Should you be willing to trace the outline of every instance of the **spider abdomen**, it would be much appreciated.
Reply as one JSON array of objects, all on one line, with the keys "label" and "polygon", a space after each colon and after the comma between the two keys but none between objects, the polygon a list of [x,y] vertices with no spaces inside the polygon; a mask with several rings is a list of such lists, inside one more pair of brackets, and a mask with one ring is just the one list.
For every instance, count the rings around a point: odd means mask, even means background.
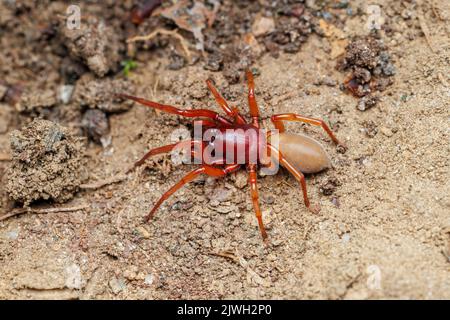
[{"label": "spider abdomen", "polygon": [[305,135],[283,132],[276,135],[271,135],[271,141],[275,141],[277,135],[279,139],[279,149],[282,155],[298,170],[304,173],[315,173],[321,171],[330,166],[331,163],[328,155],[319,142]]}]

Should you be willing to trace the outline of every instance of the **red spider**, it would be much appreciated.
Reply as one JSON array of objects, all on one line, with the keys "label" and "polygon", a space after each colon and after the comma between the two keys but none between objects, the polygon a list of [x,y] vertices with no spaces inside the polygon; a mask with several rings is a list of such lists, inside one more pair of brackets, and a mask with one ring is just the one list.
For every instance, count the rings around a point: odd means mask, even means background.
[{"label": "red spider", "polygon": [[[229,118],[207,109],[185,110],[171,106],[161,104],[125,94],[119,95],[120,97],[133,100],[143,105],[181,116],[203,118],[199,121],[204,128],[213,129],[223,134],[214,140],[208,141],[199,140],[185,141],[152,149],[135,163],[135,167],[141,165],[151,156],[172,151],[181,144],[189,146],[193,157],[202,163],[199,167],[189,173],[173,186],[161,197],[144,220],[148,221],[154,216],[155,212],[165,200],[185,184],[195,179],[198,175],[203,174],[214,177],[222,177],[240,169],[242,165],[246,166],[249,173],[249,181],[252,201],[263,239],[267,238],[258,199],[257,176],[257,166],[267,166],[267,161],[262,161],[264,157],[259,150],[266,150],[271,159],[276,161],[288,170],[300,182],[306,207],[316,213],[318,209],[311,208],[307,193],[305,179],[303,173],[313,173],[318,172],[329,166],[330,162],[328,155],[320,144],[310,137],[285,132],[283,121],[299,121],[322,127],[336,144],[341,144],[324,121],[291,113],[272,115],[271,120],[277,130],[266,133],[260,127],[259,110],[255,98],[253,74],[248,69],[246,73],[249,87],[248,95],[251,123],[248,123],[238,111],[236,107],[231,108],[209,80],[206,81],[208,87],[214,96],[217,102]],[[203,156],[206,147],[212,147],[223,151],[215,154],[216,161],[211,161]],[[244,150],[246,155],[244,163],[236,161],[238,155],[236,150]],[[256,161],[250,161],[248,155],[256,151],[258,155]],[[278,149],[270,143],[274,137],[278,138],[279,144]],[[224,148],[225,143],[231,145],[232,153],[229,148]],[[247,135],[252,131],[256,135]]]}]

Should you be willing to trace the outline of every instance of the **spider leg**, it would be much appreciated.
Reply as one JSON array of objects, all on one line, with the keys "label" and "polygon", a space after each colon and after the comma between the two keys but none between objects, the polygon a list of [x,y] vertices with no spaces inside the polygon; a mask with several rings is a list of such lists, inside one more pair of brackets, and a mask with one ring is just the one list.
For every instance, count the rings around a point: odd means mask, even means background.
[{"label": "spider leg", "polygon": [[241,124],[245,124],[246,122],[244,118],[240,115],[237,109],[238,108],[230,108],[227,102],[217,90],[212,83],[212,81],[208,79],[206,83],[209,89],[213,95],[218,105],[223,109],[226,114],[234,119],[237,123]]},{"label": "spider leg", "polygon": [[254,78],[252,73],[251,70],[247,70],[246,73],[248,84],[248,101],[250,110],[250,114],[252,118],[252,123],[255,127],[259,128],[259,109],[256,101],[254,89],[255,89]]},{"label": "spider leg", "polygon": [[275,127],[281,132],[285,132],[285,127],[282,121],[295,121],[307,123],[317,126],[321,126],[331,138],[333,142],[339,145],[343,145],[339,141],[335,136],[327,124],[322,120],[303,116],[291,113],[287,113],[285,114],[278,114],[271,116],[271,120]]},{"label": "spider leg", "polygon": [[316,213],[320,210],[317,208],[313,208],[310,206],[310,202],[307,194],[307,190],[305,178],[302,172],[299,171],[286,160],[280,152],[280,151],[273,146],[269,144],[267,144],[268,147],[271,151],[273,155],[281,164],[284,167],[295,177],[300,184],[302,189],[303,196],[305,205],[311,212]]},{"label": "spider leg", "polygon": [[217,113],[213,111],[205,109],[198,109],[192,110],[180,109],[169,105],[165,105],[141,98],[133,96],[126,94],[119,94],[118,97],[129,99],[146,106],[151,108],[160,110],[165,112],[174,114],[186,117],[202,117],[210,119],[224,125],[231,125],[232,123],[227,119],[221,116]]},{"label": "spider leg", "polygon": [[187,140],[176,143],[164,146],[159,147],[152,149],[145,154],[141,159],[136,162],[135,163],[133,167],[128,170],[128,172],[141,165],[145,163],[146,160],[150,157],[155,155],[169,152],[178,147],[181,148],[189,144],[193,150],[192,152],[194,152],[195,148],[194,148],[196,144],[199,145],[203,146],[203,142],[199,141],[191,140],[193,141]]},{"label": "spider leg", "polygon": [[172,186],[169,190],[164,193],[160,199],[159,199],[145,219],[146,222],[153,218],[156,211],[164,201],[170,197],[175,192],[186,184],[192,181],[196,178],[201,174],[206,174],[210,176],[217,177],[222,177],[240,168],[240,164],[231,164],[221,168],[207,165],[203,165],[184,176],[179,182]]},{"label": "spider leg", "polygon": [[260,209],[259,202],[259,198],[257,184],[257,180],[256,165],[252,164],[248,165],[249,175],[249,180],[251,195],[252,200],[255,213],[259,226],[262,237],[265,241],[267,238],[267,234],[263,223],[261,210]]}]

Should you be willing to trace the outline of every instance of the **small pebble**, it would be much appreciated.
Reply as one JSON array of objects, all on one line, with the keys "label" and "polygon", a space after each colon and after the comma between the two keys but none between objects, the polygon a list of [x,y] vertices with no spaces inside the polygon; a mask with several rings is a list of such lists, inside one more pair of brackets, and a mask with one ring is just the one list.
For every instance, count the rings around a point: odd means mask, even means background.
[{"label": "small pebble", "polygon": [[360,99],[357,105],[358,110],[363,111],[365,111],[375,106],[377,103],[379,99],[377,96],[373,96],[369,95]]},{"label": "small pebble", "polygon": [[204,64],[204,69],[216,72],[222,69],[223,65],[223,58],[222,54],[218,53],[213,53],[208,56],[205,66]]},{"label": "small pebble", "polygon": [[337,85],[337,81],[334,79],[330,77],[326,77],[322,79],[322,83],[325,85],[332,87],[336,86]]},{"label": "small pebble", "polygon": [[142,238],[147,239],[151,238],[150,237],[150,234],[145,227],[141,226],[140,226],[136,228],[136,230]]},{"label": "small pebble", "polygon": [[245,187],[248,183],[248,178],[245,173],[246,172],[239,171],[241,172],[237,172],[235,176],[235,180],[234,183],[237,188],[241,189]]},{"label": "small pebble", "polygon": [[109,132],[109,124],[108,119],[105,112],[101,110],[97,109],[88,109],[84,114],[82,120],[82,126],[88,135],[94,142],[99,143],[103,143],[101,139],[106,136]]},{"label": "small pebble", "polygon": [[134,266],[133,266],[129,269],[125,270],[123,276],[124,274],[124,278],[130,281],[136,280],[136,279],[138,275],[138,268]]},{"label": "small pebble", "polygon": [[284,242],[284,241],[280,239],[276,239],[272,241],[272,245],[275,247],[277,247],[283,244]]},{"label": "small pebble", "polygon": [[173,70],[179,70],[184,67],[186,62],[184,57],[178,54],[174,53],[172,54],[171,54],[169,59],[170,61],[169,66],[168,64],[168,69]]},{"label": "small pebble", "polygon": [[123,278],[117,279],[118,278],[113,278],[109,281],[109,285],[111,289],[114,294],[117,294],[126,289],[126,284],[124,279]]},{"label": "small pebble", "polygon": [[385,135],[385,136],[390,137],[393,135],[393,132],[391,131],[392,130],[386,127],[382,127],[381,129],[380,127],[380,132]]},{"label": "small pebble", "polygon": [[340,208],[340,202],[338,198],[337,197],[333,197],[331,201],[336,208]]},{"label": "small pebble", "polygon": [[271,195],[263,195],[262,198],[265,203],[269,204],[273,204],[275,202],[275,198]]},{"label": "small pebble", "polygon": [[4,98],[8,90],[8,87],[5,86],[0,84],[0,101]]},{"label": "small pebble", "polygon": [[145,276],[144,283],[149,286],[153,284],[154,280],[154,276],[152,274],[148,274]]},{"label": "small pebble", "polygon": [[7,232],[6,236],[8,238],[6,239],[13,240],[17,240],[19,235],[19,231],[15,230],[14,230]]},{"label": "small pebble", "polygon": [[65,286],[69,289],[81,289],[82,285],[82,280],[81,271],[79,266],[75,264],[72,264],[66,268],[66,275]]},{"label": "small pebble", "polygon": [[344,243],[348,243],[350,241],[351,237],[349,233],[344,233],[346,234],[343,234],[342,238],[342,242]]},{"label": "small pebble", "polygon": [[217,187],[216,187],[212,194],[208,197],[211,199],[211,203],[212,201],[221,203],[226,201],[230,199],[232,194],[232,191],[228,189],[219,186]]},{"label": "small pebble", "polygon": [[269,17],[264,17],[260,16],[255,19],[255,20],[252,26],[252,32],[256,37],[260,36],[265,35],[274,31],[275,29],[275,23],[273,19]]},{"label": "small pebble", "polygon": [[74,86],[72,85],[61,85],[59,89],[58,96],[59,100],[64,104],[68,104],[70,101],[74,88]]}]

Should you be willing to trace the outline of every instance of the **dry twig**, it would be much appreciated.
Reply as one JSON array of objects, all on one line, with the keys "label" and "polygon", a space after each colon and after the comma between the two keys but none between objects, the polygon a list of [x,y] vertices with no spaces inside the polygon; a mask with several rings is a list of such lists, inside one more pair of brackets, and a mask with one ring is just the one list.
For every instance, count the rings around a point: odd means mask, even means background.
[{"label": "dry twig", "polygon": [[2,221],[14,216],[26,213],[44,214],[62,212],[71,212],[76,211],[83,210],[89,207],[86,203],[82,205],[75,206],[69,207],[61,207],[39,208],[22,208],[16,209],[2,216],[0,216],[0,221]]},{"label": "dry twig", "polygon": [[227,251],[224,251],[220,252],[209,252],[210,255],[212,255],[216,256],[221,257],[232,260],[234,262],[239,263],[239,259],[231,252]]}]

